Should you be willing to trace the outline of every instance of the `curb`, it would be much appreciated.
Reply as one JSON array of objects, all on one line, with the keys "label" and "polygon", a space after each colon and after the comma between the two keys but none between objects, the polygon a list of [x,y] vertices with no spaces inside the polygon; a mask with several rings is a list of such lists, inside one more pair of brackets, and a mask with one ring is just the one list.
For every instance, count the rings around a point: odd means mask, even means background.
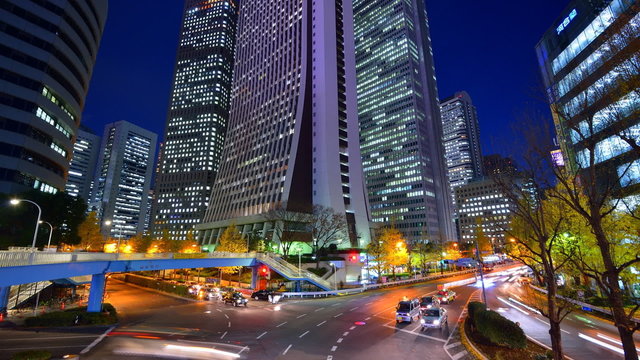
[{"label": "curb", "polygon": [[[550,347],[535,339],[527,335],[526,334],[527,339],[532,342],[546,349],[551,351],[552,350],[551,347]],[[574,359],[566,355],[564,355],[564,358],[568,360],[574,360]]]},{"label": "curb", "polygon": [[471,356],[478,360],[488,360],[488,358],[478,349],[473,344],[469,339],[465,331],[465,324],[467,319],[465,317],[459,326],[459,331],[461,339],[461,342]]}]

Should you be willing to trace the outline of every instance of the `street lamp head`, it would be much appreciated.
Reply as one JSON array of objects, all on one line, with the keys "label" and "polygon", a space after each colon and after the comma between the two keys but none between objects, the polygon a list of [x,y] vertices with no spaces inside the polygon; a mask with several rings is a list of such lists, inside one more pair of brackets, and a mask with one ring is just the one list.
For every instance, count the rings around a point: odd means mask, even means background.
[{"label": "street lamp head", "polygon": [[16,205],[20,203],[20,200],[18,199],[11,199],[10,202],[11,205]]},{"label": "street lamp head", "polygon": [[111,220],[107,220],[103,223],[108,226],[112,224]]}]

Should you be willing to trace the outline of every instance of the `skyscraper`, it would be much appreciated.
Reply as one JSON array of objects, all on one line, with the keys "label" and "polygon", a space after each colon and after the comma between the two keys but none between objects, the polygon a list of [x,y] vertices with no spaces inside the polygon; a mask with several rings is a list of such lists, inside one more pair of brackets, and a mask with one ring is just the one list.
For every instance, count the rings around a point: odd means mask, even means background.
[{"label": "skyscraper", "polygon": [[221,168],[214,185],[210,202],[203,224],[197,226],[202,241],[207,244],[214,242],[224,228],[233,222],[245,231],[268,231],[269,223],[262,215],[281,206],[292,212],[311,212],[313,205],[323,205],[345,215],[350,228],[342,246],[363,246],[369,241],[369,223],[360,163],[355,85],[355,67],[351,0],[326,1],[266,0],[241,2],[231,111]]},{"label": "skyscraper", "polygon": [[82,197],[88,204],[94,178],[96,164],[98,160],[98,156],[100,149],[100,137],[96,135],[89,129],[81,125],[78,131],[74,146],[73,155],[70,165],[67,182],[65,186],[65,190],[69,195]]},{"label": "skyscraper", "polygon": [[425,6],[422,0],[354,0],[358,106],[362,160],[373,222],[394,223],[410,241],[438,241],[455,240],[455,234],[451,211],[451,198],[448,187],[442,142],[442,128],[429,30]]},{"label": "skyscraper", "polygon": [[0,27],[0,192],[12,193],[33,189],[51,193],[64,190],[69,165],[84,103],[107,15],[107,0],[68,1],[37,1],[3,0],[0,4],[2,23]]},{"label": "skyscraper", "polygon": [[119,239],[128,237],[144,232],[144,220],[148,203],[148,195],[153,171],[157,138],[156,134],[125,121],[118,121],[105,126],[100,149],[100,153],[89,210],[96,211],[102,225],[103,233]]},{"label": "skyscraper", "polygon": [[465,91],[460,91],[440,103],[443,128],[443,136],[445,152],[445,156],[448,172],[449,183],[453,193],[456,187],[466,184],[473,179],[483,177],[483,161],[480,144],[478,119],[476,109],[470,97]]},{"label": "skyscraper", "polygon": [[177,53],[171,99],[168,112],[162,156],[155,184],[155,202],[153,208],[153,230],[155,235],[160,235],[166,230],[176,239],[184,239],[195,224],[201,221],[209,201],[212,185],[219,167],[229,113],[238,9],[235,0],[186,0],[185,5],[179,45]]},{"label": "skyscraper", "polygon": [[[567,167],[572,171],[579,172],[593,168],[598,182],[605,189],[621,189],[620,195],[627,196],[638,205],[640,201],[640,153],[637,149],[640,142],[640,128],[638,112],[640,108],[639,82],[640,68],[640,54],[638,50],[640,29],[640,5],[635,0],[574,0],[569,3],[553,26],[547,30],[536,48],[539,63],[554,117],[557,135]],[[590,159],[593,150],[593,164]]]}]

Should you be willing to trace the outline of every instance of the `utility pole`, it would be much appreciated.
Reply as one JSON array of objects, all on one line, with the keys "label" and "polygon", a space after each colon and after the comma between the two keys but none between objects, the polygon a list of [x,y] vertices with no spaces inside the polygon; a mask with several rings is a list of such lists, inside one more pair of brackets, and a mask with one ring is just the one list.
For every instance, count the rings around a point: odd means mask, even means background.
[{"label": "utility pole", "polygon": [[484,282],[483,269],[483,264],[479,249],[478,240],[476,236],[475,246],[476,248],[476,253],[478,261],[482,286],[483,302],[484,300],[485,305],[487,304],[485,286]]}]

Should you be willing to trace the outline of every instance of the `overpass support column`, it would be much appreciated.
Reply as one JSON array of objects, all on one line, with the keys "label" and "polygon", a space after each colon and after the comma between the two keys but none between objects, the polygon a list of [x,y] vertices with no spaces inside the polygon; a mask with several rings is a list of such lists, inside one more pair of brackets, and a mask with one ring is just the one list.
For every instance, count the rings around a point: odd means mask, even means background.
[{"label": "overpass support column", "polygon": [[251,267],[251,288],[255,290],[256,290],[257,286],[258,278],[258,267],[257,265]]},{"label": "overpass support column", "polygon": [[87,312],[102,312],[102,305],[106,282],[106,278],[105,274],[93,274],[92,276],[90,292],[88,300]]},{"label": "overpass support column", "polygon": [[300,280],[296,280],[294,284],[295,284],[295,288],[294,292],[302,292],[302,281]]},{"label": "overpass support column", "polygon": [[8,309],[8,303],[10,292],[11,286],[8,286],[4,287],[0,287],[0,313],[6,313]]}]

